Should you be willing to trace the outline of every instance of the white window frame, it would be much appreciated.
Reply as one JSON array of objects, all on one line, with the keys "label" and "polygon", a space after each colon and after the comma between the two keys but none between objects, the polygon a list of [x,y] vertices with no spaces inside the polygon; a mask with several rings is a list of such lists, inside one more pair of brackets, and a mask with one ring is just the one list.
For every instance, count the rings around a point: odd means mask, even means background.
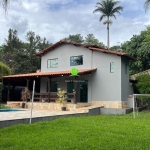
[{"label": "white window frame", "polygon": [[47,68],[58,68],[58,58],[53,58],[55,59],[48,59],[47,62]]},{"label": "white window frame", "polygon": [[[83,55],[79,55],[77,56],[71,56],[70,59],[70,66],[74,66],[83,65]],[[71,62],[73,58],[73,61],[75,61],[74,60],[76,57],[82,57],[82,64],[76,64],[73,62],[73,65]]]},{"label": "white window frame", "polygon": [[114,62],[110,62],[110,73],[114,73]]}]

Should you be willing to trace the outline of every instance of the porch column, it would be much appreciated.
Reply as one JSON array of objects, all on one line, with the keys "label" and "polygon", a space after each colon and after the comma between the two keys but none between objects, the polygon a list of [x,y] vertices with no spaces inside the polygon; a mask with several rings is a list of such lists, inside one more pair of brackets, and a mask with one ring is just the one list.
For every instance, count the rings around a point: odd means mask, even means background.
[{"label": "porch column", "polygon": [[7,97],[7,101],[10,101],[10,79],[8,79],[8,90]]},{"label": "porch column", "polygon": [[11,91],[12,95],[12,100],[14,101],[15,100],[14,97],[14,90],[15,86],[12,86],[12,93]]},{"label": "porch column", "polygon": [[27,82],[26,86],[29,90],[29,81],[31,80],[27,79],[26,80]]},{"label": "porch column", "polygon": [[51,83],[51,79],[52,78],[48,77],[48,101],[50,104],[50,95]]}]

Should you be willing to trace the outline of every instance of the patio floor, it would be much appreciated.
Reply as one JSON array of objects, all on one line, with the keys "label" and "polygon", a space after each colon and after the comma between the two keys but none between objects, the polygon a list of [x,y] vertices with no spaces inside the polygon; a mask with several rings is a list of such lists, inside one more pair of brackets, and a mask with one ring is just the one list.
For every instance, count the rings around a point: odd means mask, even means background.
[{"label": "patio floor", "polygon": [[[6,120],[10,120],[23,119],[30,118],[30,113],[32,112],[28,109],[25,110],[24,108],[24,111],[7,112],[0,112],[0,122]],[[84,112],[70,111],[58,111],[42,110],[33,110],[32,113],[32,118],[42,117],[49,116],[55,116],[66,115],[77,114],[81,114]]]}]

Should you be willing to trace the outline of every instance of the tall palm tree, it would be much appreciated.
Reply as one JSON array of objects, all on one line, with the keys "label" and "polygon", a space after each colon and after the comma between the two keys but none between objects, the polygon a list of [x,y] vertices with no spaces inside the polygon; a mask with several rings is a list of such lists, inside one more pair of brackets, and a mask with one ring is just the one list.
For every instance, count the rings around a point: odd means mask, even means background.
[{"label": "tall palm tree", "polygon": [[118,5],[120,2],[121,1],[107,0],[100,0],[98,3],[97,1],[96,8],[93,12],[93,13],[98,12],[102,13],[101,14],[100,19],[101,22],[103,19],[103,18],[107,18],[104,22],[103,24],[107,24],[107,47],[109,50],[109,37],[110,39],[109,34],[109,27],[112,22],[110,19],[112,17],[116,18],[115,14],[117,14],[115,13],[122,14],[119,12],[123,10],[123,7],[122,6],[118,6]]},{"label": "tall palm tree", "polygon": [[146,12],[150,4],[150,0],[146,0],[145,4],[144,5],[145,10]]}]

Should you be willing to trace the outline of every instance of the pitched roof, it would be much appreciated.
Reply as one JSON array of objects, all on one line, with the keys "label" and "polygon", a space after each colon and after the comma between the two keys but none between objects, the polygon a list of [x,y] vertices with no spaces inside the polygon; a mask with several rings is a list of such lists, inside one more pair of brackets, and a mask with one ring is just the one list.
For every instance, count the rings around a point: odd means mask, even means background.
[{"label": "pitched roof", "polygon": [[123,52],[113,51],[109,50],[99,46],[95,45],[88,45],[74,42],[70,42],[62,40],[60,40],[60,41],[43,50],[43,51],[38,52],[38,53],[34,55],[39,56],[40,56],[40,57],[47,53],[48,52],[53,50],[58,47],[62,45],[69,44],[76,46],[88,48],[87,49],[94,51],[97,51],[105,53],[113,54],[121,56],[124,56],[130,59],[134,60],[136,59],[132,57]]},{"label": "pitched roof", "polygon": [[88,48],[90,47],[99,48],[103,48],[96,45],[88,45],[74,42],[70,42],[63,40],[61,40],[56,43],[41,51],[34,55],[39,56],[41,56],[52,50],[53,50],[57,47],[62,46],[60,45],[70,44],[76,46]]},{"label": "pitched roof", "polygon": [[[65,70],[67,71],[63,71],[49,72],[38,72],[34,73],[22,74],[15,75],[3,76],[4,80],[6,78],[21,78],[31,77],[35,77],[39,76],[37,77],[52,76],[57,76],[66,75],[70,75],[71,73],[71,71],[69,70]],[[78,74],[87,73],[89,73],[96,70],[96,68],[91,68],[93,69],[84,69],[78,70]]]},{"label": "pitched roof", "polygon": [[108,53],[117,55],[121,56],[125,56],[133,60],[136,60],[134,57],[130,56],[123,52],[115,51],[106,49],[98,48],[89,47],[90,50],[99,51],[104,53]]}]

